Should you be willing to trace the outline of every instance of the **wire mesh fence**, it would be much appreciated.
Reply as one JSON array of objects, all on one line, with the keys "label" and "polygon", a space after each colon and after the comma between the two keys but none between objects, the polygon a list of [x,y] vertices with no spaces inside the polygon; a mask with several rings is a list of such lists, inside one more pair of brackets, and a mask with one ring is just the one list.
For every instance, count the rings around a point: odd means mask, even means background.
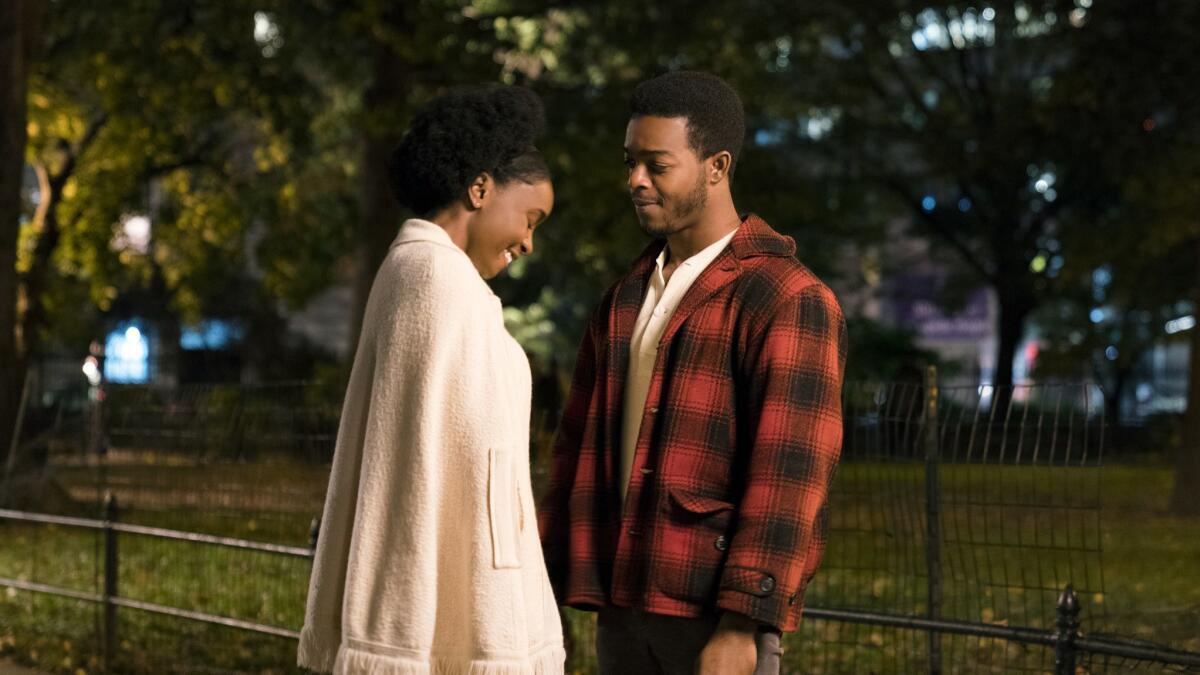
[{"label": "wire mesh fence", "polygon": [[34,423],[27,425],[17,475],[3,478],[13,492],[29,492],[28,484],[40,484],[39,510],[68,515],[93,515],[99,512],[105,492],[116,494],[129,522],[292,543],[306,542],[310,523],[322,508],[341,403],[322,389],[301,383],[262,385],[195,385],[171,388],[123,385],[59,391],[43,409],[33,412]]},{"label": "wire mesh fence", "polygon": [[[846,384],[844,456],[831,497],[829,544],[825,560],[805,599],[810,611],[799,632],[785,637],[785,673],[1054,672],[1056,606],[1065,585],[1073,584],[1079,598],[1084,638],[1122,637],[1122,645],[1200,650],[1200,601],[1174,591],[1181,584],[1196,585],[1200,548],[1183,548],[1174,557],[1178,579],[1135,573],[1119,551],[1114,564],[1101,557],[1121,545],[1126,528],[1148,525],[1104,506],[1115,498],[1122,509],[1154,493],[1148,469],[1103,468],[1104,408],[1095,388],[1075,383],[1021,387],[1002,392],[979,386],[940,386],[935,377],[924,383]],[[323,501],[339,411],[336,398],[311,386],[290,384],[253,387],[117,388],[52,403],[24,432],[22,470],[6,476],[5,495],[26,494],[25,510],[98,518],[106,491],[121,504],[121,523],[305,547]],[[286,636],[300,628],[310,564],[306,558],[122,531],[119,548],[119,642],[116,649],[120,672],[293,672],[295,642]],[[0,577],[16,583],[0,589],[0,646],[45,667],[92,672],[103,666],[104,602],[106,561],[104,531],[0,518]],[[1173,672],[1188,665],[1169,665],[1173,652],[1157,660],[1083,650],[1078,657],[1079,672]],[[593,672],[593,615],[567,610],[571,672]],[[276,635],[189,618],[185,612],[278,628]],[[1165,537],[1181,537],[1198,522],[1159,522]],[[92,596],[91,600],[30,591],[31,583]],[[1002,636],[1004,627],[1032,631],[1030,641]],[[913,618],[947,622],[949,629],[904,623]],[[1139,595],[1126,582],[1138,574],[1148,590]],[[173,616],[140,609],[138,604],[180,610]],[[1115,563],[1119,594],[1105,587]],[[973,635],[962,626],[997,629]],[[37,482],[41,491],[12,488]]]},{"label": "wire mesh fence", "polygon": [[[253,386],[208,385],[179,387],[109,386],[102,390],[79,387],[45,393],[24,423],[19,456],[0,491],[0,505],[62,516],[102,519],[104,495],[111,494],[121,506],[120,522],[133,526],[155,527],[293,546],[307,546],[323,503],[340,405],[321,389],[301,382]],[[118,586],[124,600],[299,631],[311,565],[310,559],[126,532],[120,536]],[[115,672],[294,672],[294,639],[123,606],[119,611],[119,640],[115,648]],[[67,672],[97,672],[103,665],[104,604],[10,588],[0,588],[0,652],[8,640],[27,660]],[[25,585],[40,584],[95,596],[104,592],[104,533],[98,530],[0,519],[0,576]]]}]

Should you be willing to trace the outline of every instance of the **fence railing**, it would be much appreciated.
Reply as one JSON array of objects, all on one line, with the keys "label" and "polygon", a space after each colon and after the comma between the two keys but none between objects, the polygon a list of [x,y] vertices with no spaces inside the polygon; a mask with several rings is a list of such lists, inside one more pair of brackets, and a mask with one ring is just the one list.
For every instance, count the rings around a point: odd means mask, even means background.
[{"label": "fence railing", "polygon": [[[1164,666],[1178,666],[1191,669],[1200,667],[1200,653],[1178,650],[1109,638],[1088,638],[1081,634],[1079,616],[1081,606],[1073,588],[1069,584],[1060,597],[1055,618],[1055,630],[1048,630],[1026,627],[1015,627],[847,610],[838,610],[815,607],[805,608],[805,618],[809,620],[833,621],[910,629],[927,632],[932,636],[951,634],[997,639],[1017,643],[1047,647],[1054,649],[1054,672],[1058,675],[1075,675],[1081,654],[1090,654],[1115,657],[1152,663]],[[930,663],[929,673],[941,672],[941,664]]]},{"label": "fence railing", "polygon": [[[315,520],[312,527],[313,544],[308,547],[293,547],[165,529],[122,524],[119,520],[116,499],[108,496],[105,520],[65,517],[0,509],[0,519],[91,529],[103,532],[104,548],[103,593],[93,593],[0,576],[0,586],[96,603],[103,607],[102,640],[102,660],[106,672],[115,672],[115,657],[119,636],[118,607],[297,640],[300,633],[292,629],[147,602],[120,596],[118,584],[120,564],[119,534],[123,533],[311,559],[319,526]],[[1075,675],[1080,653],[1086,653],[1152,662],[1164,665],[1200,668],[1200,654],[1103,638],[1087,638],[1080,634],[1080,604],[1072,586],[1068,585],[1059,598],[1053,630],[1045,630],[1029,627],[1001,626],[923,617],[812,607],[805,609],[806,619],[885,626],[924,631],[934,640],[944,633],[996,639],[1054,649],[1054,674]],[[942,673],[941,660],[930,650],[929,673]]]},{"label": "fence railing", "polygon": [[0,586],[95,603],[104,608],[101,629],[102,661],[105,672],[117,672],[115,660],[119,638],[118,607],[297,640],[300,633],[292,629],[124,597],[119,593],[120,563],[120,534],[124,534],[218,546],[236,550],[259,552],[312,560],[318,526],[314,520],[311,532],[312,541],[310,547],[295,547],[199,533],[127,524],[119,522],[119,510],[116,498],[109,494],[104,501],[105,518],[100,520],[0,509],[0,519],[94,530],[102,533],[103,543],[102,593],[95,593],[0,576]]}]

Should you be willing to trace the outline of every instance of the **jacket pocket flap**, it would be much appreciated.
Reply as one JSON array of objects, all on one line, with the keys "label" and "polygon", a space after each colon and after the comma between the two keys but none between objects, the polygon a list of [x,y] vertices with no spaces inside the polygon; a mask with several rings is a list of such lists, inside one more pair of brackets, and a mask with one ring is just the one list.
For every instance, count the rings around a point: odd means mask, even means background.
[{"label": "jacket pocket flap", "polygon": [[728,502],[695,494],[691,492],[673,486],[668,488],[668,492],[673,502],[685,511],[699,515],[709,514],[727,510],[733,510],[734,505]]}]

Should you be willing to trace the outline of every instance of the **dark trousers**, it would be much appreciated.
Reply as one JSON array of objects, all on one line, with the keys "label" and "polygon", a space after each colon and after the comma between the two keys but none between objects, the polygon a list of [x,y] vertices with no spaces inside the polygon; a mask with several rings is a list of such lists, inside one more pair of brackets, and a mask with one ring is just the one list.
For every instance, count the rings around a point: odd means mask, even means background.
[{"label": "dark trousers", "polygon": [[[718,625],[719,617],[683,618],[658,615],[624,608],[610,607],[599,611],[597,633],[597,651],[601,675],[693,675],[698,657]],[[779,675],[782,650],[779,632],[763,629],[756,634],[758,661],[754,675]]]}]

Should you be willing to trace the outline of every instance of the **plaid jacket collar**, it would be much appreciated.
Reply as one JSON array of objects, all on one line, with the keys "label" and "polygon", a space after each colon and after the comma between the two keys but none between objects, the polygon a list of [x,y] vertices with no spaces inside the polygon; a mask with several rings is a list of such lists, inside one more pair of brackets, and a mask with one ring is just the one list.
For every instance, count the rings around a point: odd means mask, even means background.
[{"label": "plaid jacket collar", "polygon": [[[743,260],[760,256],[793,256],[796,250],[794,240],[777,232],[758,216],[752,213],[745,217],[729,244],[698,277],[675,310],[661,340],[662,344],[668,343],[691,313],[725,285],[739,275]],[[645,297],[650,275],[654,271],[656,259],[666,245],[666,240],[659,239],[651,243],[635,261],[629,273],[619,281],[614,294],[613,321],[610,325],[611,334],[615,340],[629,341],[638,312]]]},{"label": "plaid jacket collar", "polygon": [[[690,315],[710,298],[739,275],[744,261],[759,256],[792,256],[796,249],[794,240],[778,233],[754,213],[745,217],[729,244],[696,279],[676,308],[660,340],[660,347],[669,343]],[[608,351],[609,375],[606,379],[607,400],[612,402],[622,401],[627,373],[629,346],[635,323],[646,294],[649,278],[655,267],[657,258],[666,244],[666,240],[656,240],[650,244],[634,262],[629,273],[617,282],[608,318],[609,344]],[[621,415],[610,410],[608,416],[609,438],[619,438]],[[615,459],[610,451],[605,457],[610,483],[615,486]],[[610,497],[615,509],[617,497],[615,489]]]}]

